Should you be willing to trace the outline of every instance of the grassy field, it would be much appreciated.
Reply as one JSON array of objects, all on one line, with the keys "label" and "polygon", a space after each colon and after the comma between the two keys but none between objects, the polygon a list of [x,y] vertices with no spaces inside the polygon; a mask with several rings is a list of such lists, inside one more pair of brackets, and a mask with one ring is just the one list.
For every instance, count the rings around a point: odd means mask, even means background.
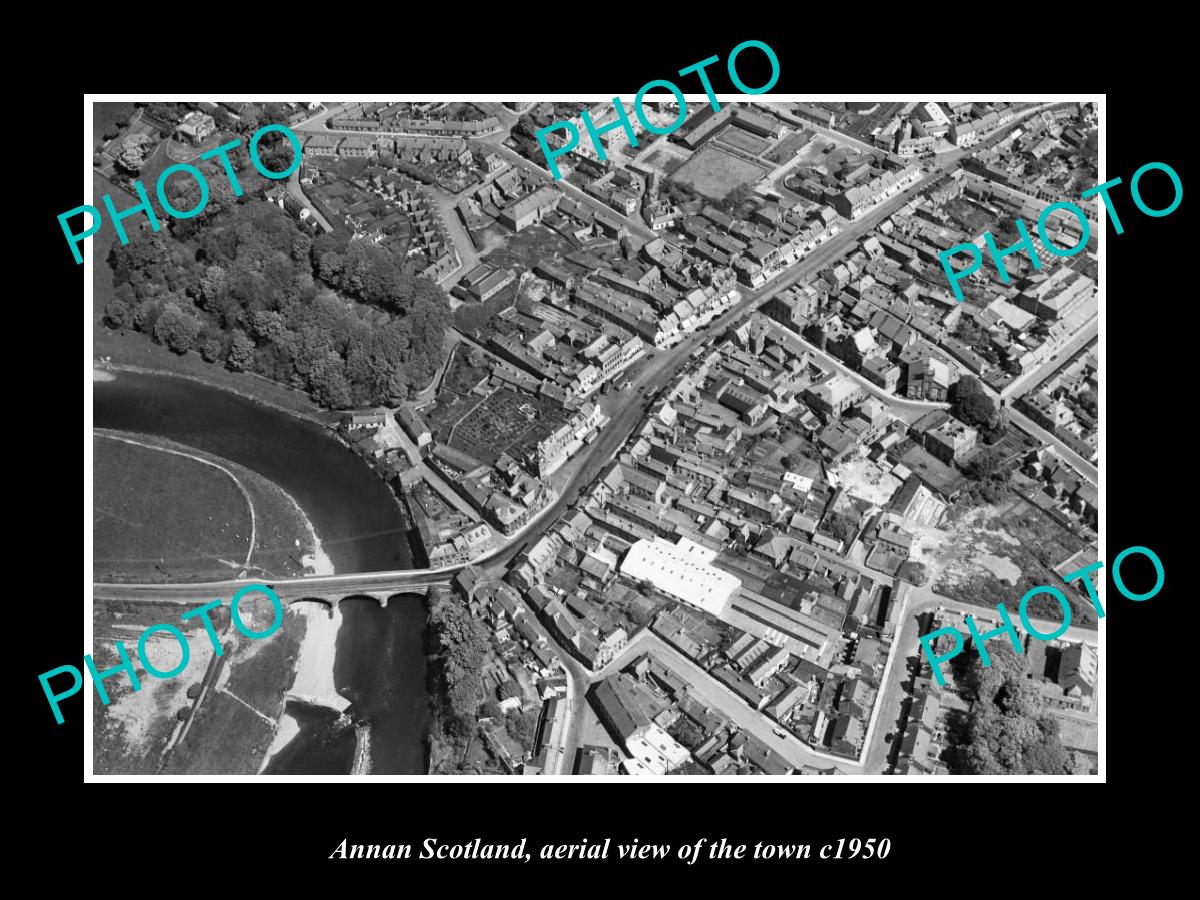
[{"label": "grassy field", "polygon": [[736,127],[726,127],[717,140],[754,155],[758,156],[770,146],[771,142],[763,138]]},{"label": "grassy field", "polygon": [[[274,736],[274,723],[284,707],[284,696],[294,679],[294,670],[306,625],[302,615],[287,611],[282,628],[267,638],[255,641],[237,635],[225,617],[214,617],[225,652],[225,665],[206,694],[189,731],[164,761],[163,753],[183,714],[188,715],[195,700],[187,694],[190,686],[196,696],[212,659],[211,644],[199,627],[186,629],[192,654],[188,667],[178,676],[161,680],[146,674],[133,655],[143,689],[133,693],[126,678],[109,679],[110,705],[94,704],[93,721],[95,771],[107,774],[156,774],[162,762],[166,774],[254,774]],[[95,647],[97,665],[104,668],[118,662],[112,647],[113,636],[118,634],[132,654],[137,635],[148,625],[177,618],[178,609],[165,610],[149,603],[97,603],[93,617],[97,637]],[[168,669],[174,659],[159,656],[151,660]]]},{"label": "grassy field", "polygon": [[[122,641],[138,673],[141,689],[134,692],[128,679],[123,676],[106,681],[110,704],[104,705],[97,699],[93,707],[93,761],[97,774],[156,774],[168,741],[180,723],[179,713],[187,714],[193,703],[188,689],[197,690],[213,657],[212,645],[197,620],[182,624],[178,619],[184,608],[168,603],[113,600],[98,600],[93,606],[93,651],[97,668],[105,669],[119,664],[114,641]],[[162,680],[145,672],[135,648],[141,632],[155,624],[173,622],[185,632],[190,650],[189,660],[182,673]],[[152,637],[146,648],[152,664],[161,671],[172,670],[181,658],[177,643],[168,635]],[[227,624],[218,613],[212,618],[219,632]]]},{"label": "grassy field", "polygon": [[116,130],[116,119],[122,115],[129,119],[133,118],[135,111],[134,104],[130,102],[98,102],[93,104],[93,133],[95,142],[100,142],[104,133],[110,129]]},{"label": "grassy field", "polygon": [[250,547],[251,511],[245,496],[228,474],[192,459],[98,435],[93,440],[94,456],[94,577],[101,578],[129,577],[134,580],[199,580],[235,577]]},{"label": "grassy field", "polygon": [[695,154],[672,176],[674,181],[688,185],[709,199],[719,200],[741,185],[754,182],[765,174],[766,169],[713,147],[705,147]]},{"label": "grassy field", "polygon": [[241,466],[205,453],[160,439],[138,436],[135,440],[213,461],[231,471],[247,494],[224,472],[196,460],[98,435],[94,441],[94,577],[99,580],[145,582],[218,579],[238,576],[246,559],[250,532],[250,503],[255,511],[255,543],[248,574],[279,577],[304,574],[299,558],[313,550],[310,534],[299,510],[277,486]]},{"label": "grassy field", "polygon": [[166,769],[167,774],[256,774],[273,739],[274,727],[267,719],[276,720],[282,711],[285,693],[294,679],[294,668],[305,627],[304,617],[290,611],[285,617],[284,626],[268,638],[258,641],[240,638],[229,662],[229,672],[219,690],[211,691],[204,701],[188,734],[172,751]]},{"label": "grassy field", "polygon": [[672,153],[667,149],[656,147],[645,159],[646,164],[652,166],[664,174],[669,176],[679,169],[684,164],[685,159],[676,153]]}]

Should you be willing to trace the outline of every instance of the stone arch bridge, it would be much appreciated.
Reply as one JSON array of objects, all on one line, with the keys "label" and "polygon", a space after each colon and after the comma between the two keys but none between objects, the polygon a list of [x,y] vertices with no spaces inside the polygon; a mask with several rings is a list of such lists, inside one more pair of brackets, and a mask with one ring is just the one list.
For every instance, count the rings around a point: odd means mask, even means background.
[{"label": "stone arch bridge", "polygon": [[271,580],[238,579],[229,581],[185,584],[129,584],[95,583],[92,590],[95,600],[140,601],[150,603],[173,603],[192,606],[218,599],[228,602],[237,591],[251,584],[263,584],[271,588],[285,605],[300,602],[319,602],[335,608],[342,600],[371,598],[385,608],[390,600],[400,595],[413,594],[425,597],[433,587],[449,587],[453,572],[409,570],[400,572],[368,573]]}]

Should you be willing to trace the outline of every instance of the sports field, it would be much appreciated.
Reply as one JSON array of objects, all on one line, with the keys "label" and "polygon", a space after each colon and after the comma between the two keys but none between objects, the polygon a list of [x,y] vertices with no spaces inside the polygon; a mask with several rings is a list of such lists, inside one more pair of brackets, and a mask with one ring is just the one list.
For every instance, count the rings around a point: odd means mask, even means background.
[{"label": "sports field", "polygon": [[729,126],[722,130],[718,140],[757,157],[771,145],[771,141],[750,133],[740,128]]},{"label": "sports field", "polygon": [[754,164],[714,147],[703,147],[672,175],[672,180],[685,184],[712,200],[720,200],[736,188],[744,184],[753,183],[767,173],[767,167]]}]

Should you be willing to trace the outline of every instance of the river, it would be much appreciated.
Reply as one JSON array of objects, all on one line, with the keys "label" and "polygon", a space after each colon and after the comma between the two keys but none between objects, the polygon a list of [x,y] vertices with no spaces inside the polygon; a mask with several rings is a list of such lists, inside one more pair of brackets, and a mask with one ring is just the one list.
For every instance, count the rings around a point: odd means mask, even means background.
[{"label": "river", "polygon": [[94,426],[162,436],[236,462],[262,475],[290,494],[308,516],[337,572],[361,572],[413,568],[413,561],[407,538],[407,523],[392,491],[359,457],[319,426],[223,390],[181,378],[118,371],[116,380],[93,384]]},{"label": "river", "polygon": [[[160,436],[234,461],[273,481],[295,499],[311,522],[337,572],[396,570],[413,567],[405,518],[391,490],[356,455],[319,426],[223,390],[186,379],[119,371],[114,380],[93,382],[94,426]],[[335,685],[351,703],[350,719],[369,725],[372,774],[425,774],[426,734],[430,718],[423,645],[427,607],[420,596],[399,595],[384,609],[371,600],[344,601],[336,651]],[[348,774],[355,749],[355,728],[329,711],[292,702],[288,709],[300,724],[300,733],[274,757],[267,771],[271,774]]]},{"label": "river", "polygon": [[335,712],[296,701],[289,702],[288,711],[300,726],[300,734],[276,754],[263,774],[349,774],[356,750],[355,724],[368,724],[370,737],[369,774],[426,774],[426,737],[431,719],[430,701],[424,689],[426,672],[423,642],[426,625],[426,605],[421,595],[392,596],[386,609],[372,599],[343,600],[339,606],[343,621],[338,633],[335,672],[336,690],[353,703],[343,718]]}]

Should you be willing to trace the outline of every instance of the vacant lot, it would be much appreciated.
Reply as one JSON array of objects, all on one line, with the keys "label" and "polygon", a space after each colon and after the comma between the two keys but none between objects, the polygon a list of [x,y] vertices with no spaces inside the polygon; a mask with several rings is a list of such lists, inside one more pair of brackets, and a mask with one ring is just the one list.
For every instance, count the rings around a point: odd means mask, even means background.
[{"label": "vacant lot", "polygon": [[767,172],[765,167],[754,164],[714,147],[705,147],[691,157],[673,176],[673,180],[689,186],[711,200],[720,200],[740,185],[753,183]]},{"label": "vacant lot", "polygon": [[894,475],[884,471],[867,458],[855,456],[830,469],[831,483],[844,487],[847,495],[863,500],[871,504],[882,507],[888,502],[902,484],[901,480]]},{"label": "vacant lot", "polygon": [[765,156],[767,160],[776,164],[781,164],[790,160],[814,137],[814,132],[804,129],[800,131],[788,134],[773,147]]},{"label": "vacant lot", "polygon": [[530,269],[542,260],[552,261],[558,256],[572,252],[577,248],[560,234],[542,225],[533,225],[509,237],[499,246],[486,255],[483,259],[488,262],[501,267],[510,268],[515,266],[525,269]]},{"label": "vacant lot", "polygon": [[[986,506],[955,515],[944,528],[916,527],[912,558],[930,568],[934,590],[955,599],[991,607],[1002,602],[1013,611],[1024,592],[1037,585],[1052,585],[1064,589],[1052,569],[1083,547],[1083,542],[1040,510],[1018,497],[1011,497],[994,506]],[[1074,590],[1064,590],[1072,605],[1073,625],[1095,624],[1095,615],[1088,600]],[[1030,614],[1058,621],[1062,617],[1056,600],[1043,594],[1029,602]]]}]

